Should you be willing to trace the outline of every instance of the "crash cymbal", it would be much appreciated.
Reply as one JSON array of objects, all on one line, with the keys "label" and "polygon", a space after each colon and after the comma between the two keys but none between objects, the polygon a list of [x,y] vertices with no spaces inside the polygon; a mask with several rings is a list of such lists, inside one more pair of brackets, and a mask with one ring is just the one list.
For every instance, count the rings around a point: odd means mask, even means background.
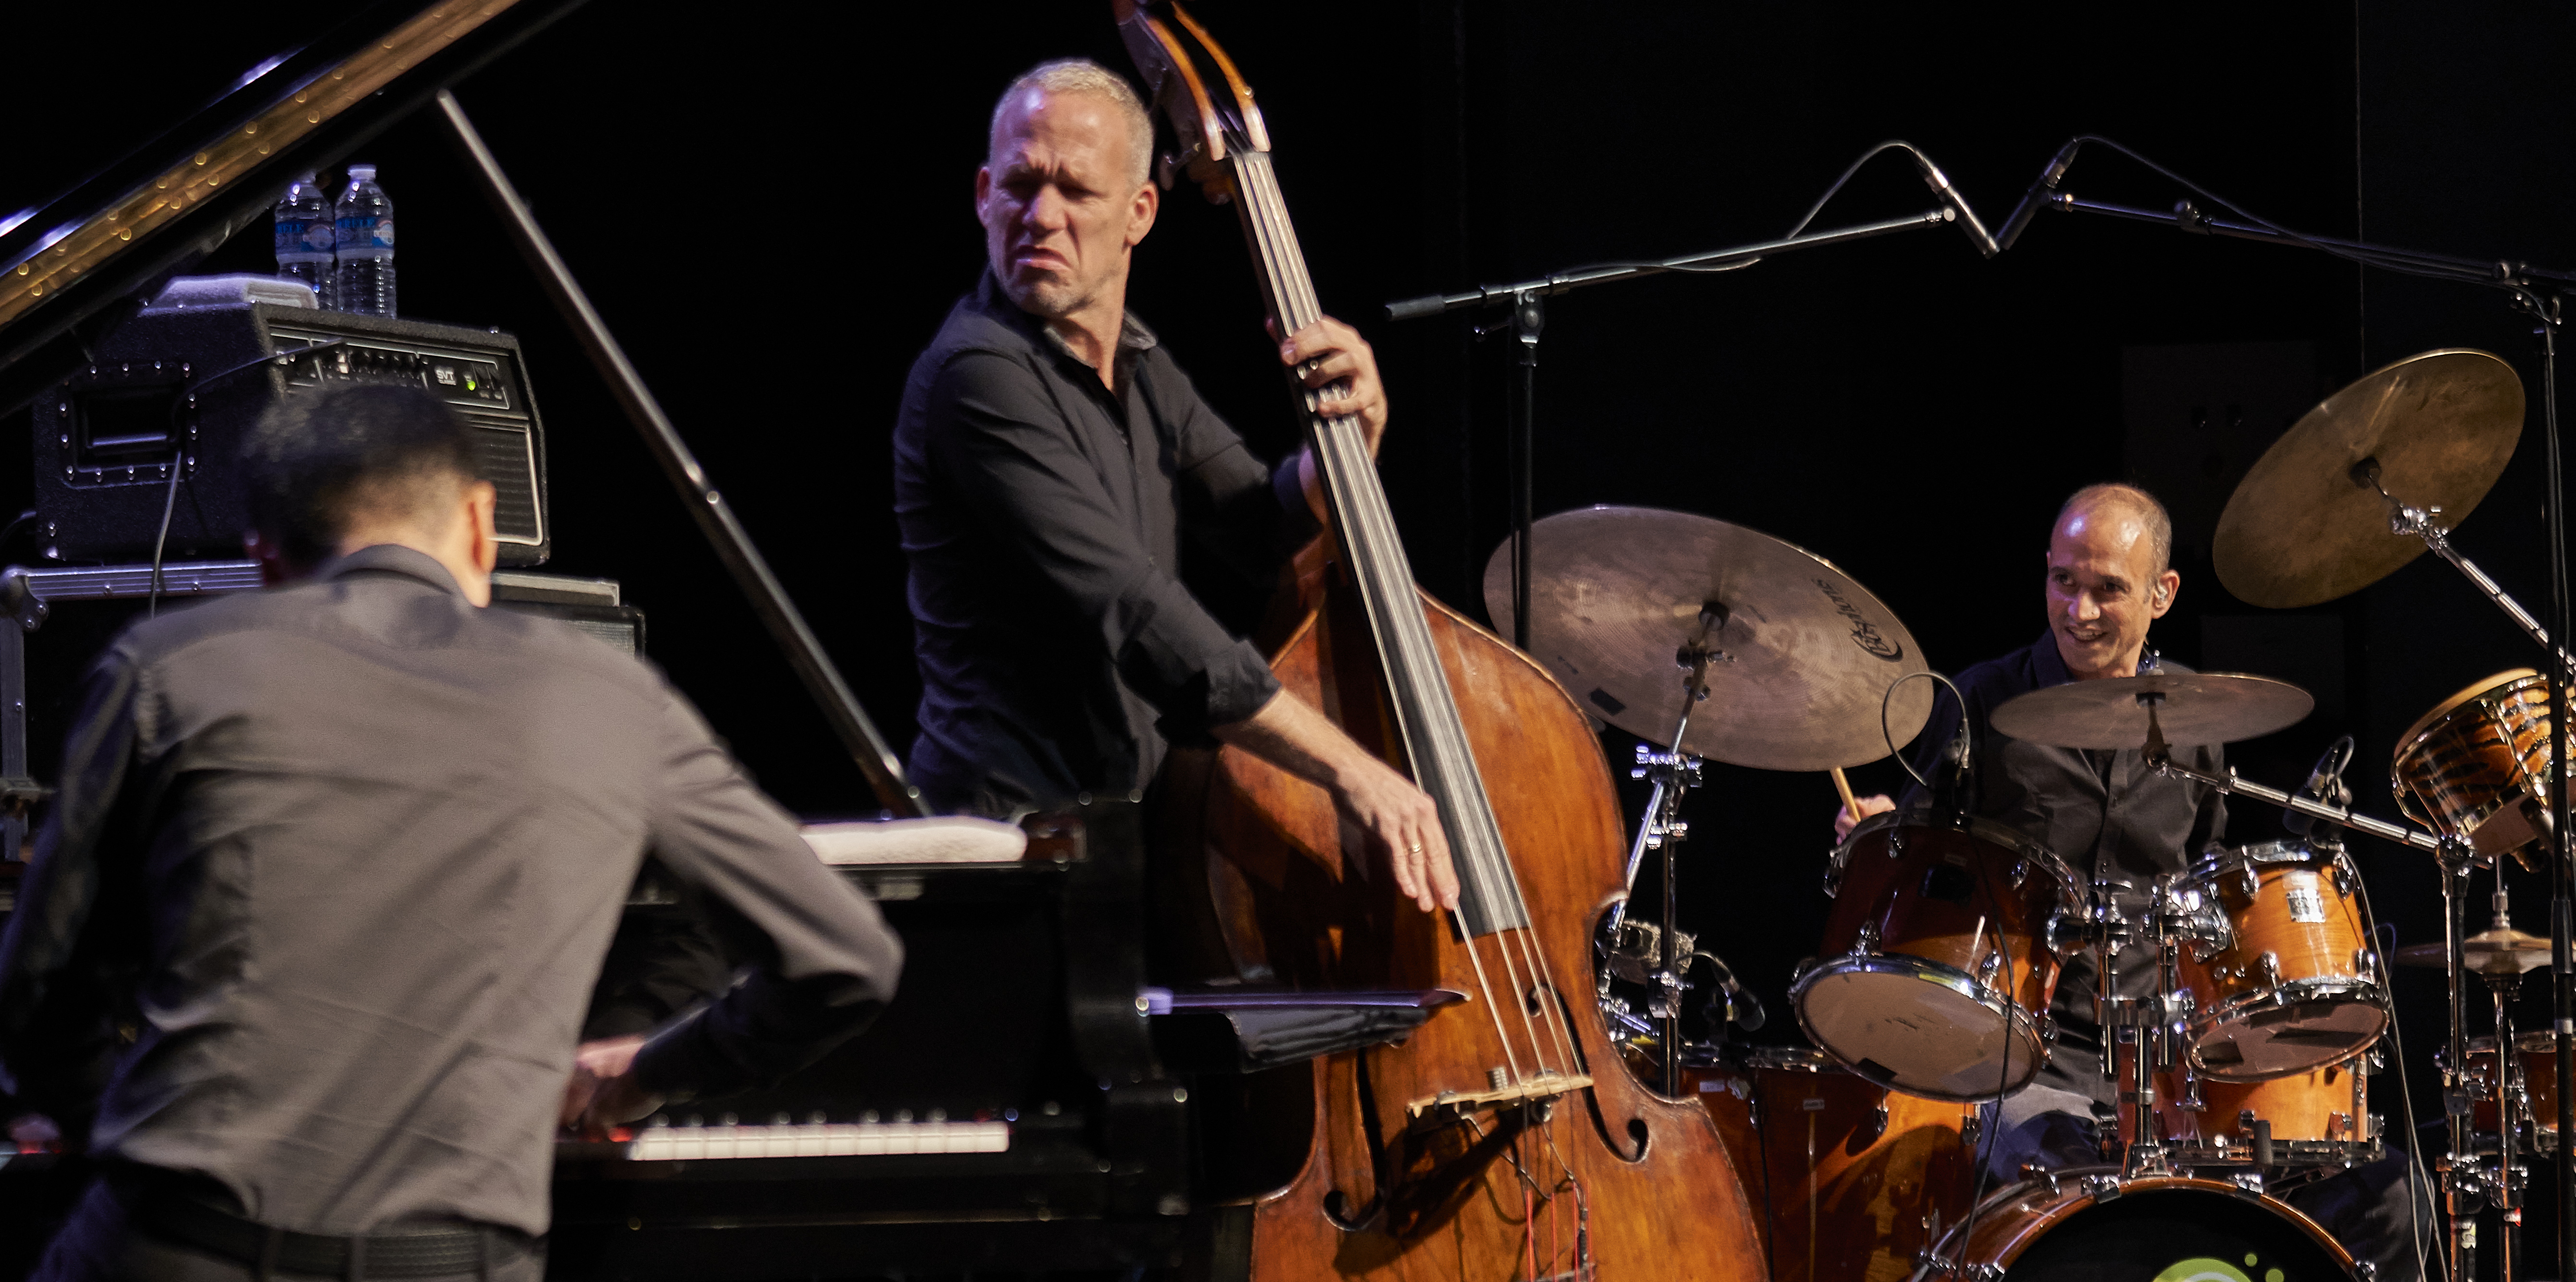
[{"label": "crash cymbal", "polygon": [[2111,750],[2143,747],[2147,737],[2150,710],[2139,696],[2151,693],[2163,696],[2153,712],[2166,742],[2176,746],[2216,744],[2258,737],[2297,723],[2313,709],[2314,698],[2295,685],[2266,677],[2218,673],[2165,673],[2152,675],[2078,681],[2028,692],[1993,709],[1989,723],[1995,731],[2031,743],[2079,749]]},{"label": "crash cymbal", "polygon": [[[2551,963],[2551,939],[2505,927],[2484,932],[2461,942],[2467,969],[2479,974],[2504,975],[2527,973]],[[2401,965],[2434,968],[2447,966],[2447,946],[2440,942],[2404,946],[2396,951],[2392,960]]]},{"label": "crash cymbal", "polygon": [[[1812,772],[1874,761],[1889,754],[1879,721],[1882,699],[1898,678],[1928,671],[1908,631],[1880,601],[1828,561],[1768,535],[1702,516],[1655,509],[1602,506],[1549,516],[1532,525],[1532,649],[1589,712],[1642,739],[1668,743],[1683,708],[1687,672],[1676,659],[1698,639],[1720,656],[1709,663],[1710,697],[1693,712],[1683,747],[1690,752],[1733,765]],[[1907,680],[1887,703],[1887,733],[1901,747],[1921,729],[1931,710],[1932,682]],[[1496,627],[1508,636],[1513,626],[1509,541],[1489,561],[1484,590]]]},{"label": "crash cymbal", "polygon": [[2215,572],[2231,593],[2252,604],[2277,608],[2303,607],[2335,599],[2372,584],[2427,550],[2421,539],[2391,532],[2387,498],[2414,508],[2440,508],[2440,524],[2456,529],[2497,481],[2516,447],[2524,417],[2524,389],[2512,367],[2491,353],[2445,348],[2405,358],[2350,384],[2307,413],[2272,445],[2236,487],[2215,529]]}]

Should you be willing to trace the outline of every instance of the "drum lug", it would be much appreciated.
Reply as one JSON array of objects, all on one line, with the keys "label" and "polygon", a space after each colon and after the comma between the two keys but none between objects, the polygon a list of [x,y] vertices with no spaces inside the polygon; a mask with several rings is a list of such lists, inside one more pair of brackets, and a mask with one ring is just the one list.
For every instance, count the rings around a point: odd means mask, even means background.
[{"label": "drum lug", "polygon": [[2264,983],[2276,989],[2282,982],[2278,953],[2266,950],[2256,960],[2256,965],[2261,972]]},{"label": "drum lug", "polygon": [[1900,830],[1890,832],[1886,848],[1887,857],[1893,860],[1902,858],[1905,851],[1904,833]]},{"label": "drum lug", "polygon": [[2123,1182],[2120,1176],[2107,1174],[2084,1176],[2080,1182],[2080,1186],[2096,1205],[2106,1203],[2119,1197],[2123,1190]]},{"label": "drum lug", "polygon": [[[1963,1118],[1961,1125],[1961,1135],[1963,1146],[1971,1150],[1975,1149],[1981,1140],[1984,1121],[1982,1110]],[[1885,1113],[1885,1108],[1882,1104],[1880,1112]],[[1882,1129],[1885,1124],[1883,1120]]]},{"label": "drum lug", "polygon": [[2341,897],[2350,898],[2357,878],[2348,855],[2338,854],[2332,865],[2333,884]]},{"label": "drum lug", "polygon": [[2028,860],[2016,860],[2008,877],[2009,886],[2014,890],[2020,890],[2026,881],[2029,870]]},{"label": "drum lug", "polygon": [[2377,1267],[2375,1262],[2367,1260],[2356,1260],[2355,1265],[2356,1273],[2361,1282],[2376,1282]]},{"label": "drum lug", "polygon": [[2264,1177],[2258,1172],[2247,1171],[2229,1174],[2229,1181],[2240,1195],[2258,1201],[2264,1198]]},{"label": "drum lug", "polygon": [[2056,1169],[2044,1167],[2036,1162],[2026,1162],[2019,1168],[2023,1182],[2043,1184],[2052,1199],[2062,1194],[2061,1177]]},{"label": "drum lug", "polygon": [[2002,963],[2002,957],[1999,951],[1988,951],[1979,964],[1976,978],[1980,986],[1989,989],[1993,988],[1993,981]]},{"label": "drum lug", "polygon": [[2260,889],[2260,878],[2258,870],[2251,862],[2241,865],[2242,883],[2242,892],[2246,898],[2253,899],[2258,896]]},{"label": "drum lug", "polygon": [[2193,1112],[2205,1112],[2207,1106],[2202,1094],[2200,1079],[2194,1074],[2185,1073],[2185,1090],[2176,1105],[2180,1109]]},{"label": "drum lug", "polygon": [[2377,957],[2372,949],[2365,947],[2355,949],[2353,960],[2354,971],[2361,977],[2372,977],[2377,975]]},{"label": "drum lug", "polygon": [[2037,1035],[2044,1043],[2055,1043],[2059,1036],[2059,1030],[2052,1013],[2042,1013],[2037,1025]]},{"label": "drum lug", "polygon": [[1879,950],[1880,934],[1875,921],[1865,921],[1858,929],[1853,951],[1855,956],[1876,956]]},{"label": "drum lug", "polygon": [[1886,1132],[1892,1120],[1892,1115],[1884,1100],[1875,1109],[1874,1122],[1867,1130],[1862,1142],[1873,1143]]}]

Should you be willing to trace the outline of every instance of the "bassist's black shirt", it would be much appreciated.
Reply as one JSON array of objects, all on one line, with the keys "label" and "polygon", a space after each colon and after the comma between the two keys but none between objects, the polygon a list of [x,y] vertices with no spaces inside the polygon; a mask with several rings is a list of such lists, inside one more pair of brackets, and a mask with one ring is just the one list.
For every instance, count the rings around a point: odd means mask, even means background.
[{"label": "bassist's black shirt", "polygon": [[1313,527],[1293,461],[1274,470],[1256,460],[1144,326],[1128,315],[1118,350],[1114,393],[1038,320],[1013,305],[990,274],[959,303],[911,370],[895,431],[896,515],[910,566],[908,589],[923,691],[909,773],[937,807],[1006,817],[1071,801],[1080,792],[1124,793],[1150,780],[1170,742],[1205,742],[1209,729],[1256,713],[1279,689],[1262,655],[1215,620],[1179,579],[1184,542],[1258,574]]}]

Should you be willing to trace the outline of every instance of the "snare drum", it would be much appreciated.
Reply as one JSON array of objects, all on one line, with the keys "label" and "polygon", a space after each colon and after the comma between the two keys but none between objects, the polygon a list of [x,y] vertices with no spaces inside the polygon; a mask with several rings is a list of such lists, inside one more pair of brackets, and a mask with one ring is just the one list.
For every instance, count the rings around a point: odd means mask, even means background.
[{"label": "snare drum", "polygon": [[2465,837],[2480,854],[2518,853],[2541,835],[2521,802],[2546,795],[2543,787],[2549,768],[2549,685],[2532,669],[2515,669],[2487,678],[2445,700],[2401,735],[2392,762],[2392,792],[2405,815],[2443,834]]},{"label": "snare drum", "polygon": [[2064,1171],[2007,1188],[1980,1204],[1973,1218],[1950,1232],[1912,1276],[1920,1282],[1965,1276],[2017,1282],[2312,1282],[2355,1277],[2354,1260],[2322,1227],[2285,1203],[2223,1181],[2174,1176],[2127,1178],[2105,1169]]},{"label": "snare drum", "polygon": [[1756,1218],[1770,1249],[1773,1282],[1890,1282],[1903,1277],[1939,1225],[1955,1222],[1967,1210],[1976,1171],[1965,1125],[1978,1106],[1912,1098],[1864,1081],[1817,1050],[1766,1046],[1743,1051],[1734,1062],[1686,1064],[1684,1077],[1715,1119],[1744,1187],[1765,1201],[1767,1213]]},{"label": "snare drum", "polygon": [[1835,897],[1823,940],[1826,959],[1798,978],[1789,993],[1807,1037],[1862,1077],[1901,1092],[1950,1102],[1989,1099],[2028,1083],[2046,1057],[2040,1029],[2061,965],[2051,938],[2052,921],[2078,919],[2077,880],[2056,856],[2002,825],[1968,816],[1945,823],[1920,809],[1875,815],[1858,826],[1832,856],[1827,891]]},{"label": "snare drum", "polygon": [[2220,909],[2228,923],[2222,939],[2184,948],[2179,976],[2193,1003],[2186,1021],[2190,1065],[2201,1078],[2222,1081],[2256,1081],[2311,1072],[2359,1053],[2379,1037],[2388,1019],[2355,899],[2357,872],[2343,853],[2321,853],[2300,842],[2270,842],[2225,850],[2201,859],[2178,887]]},{"label": "snare drum", "polygon": [[[2187,1170],[2257,1167],[2255,1144],[2258,1124],[2268,1124],[2271,1155],[2266,1171],[2341,1169],[2377,1159],[2383,1150],[2368,1108],[2366,1059],[2357,1057],[2344,1063],[2261,1082],[2231,1082],[2202,1078],[2185,1068],[2157,1073],[2155,1081],[2157,1133],[2174,1165]],[[2121,1136],[2129,1135],[2134,1104],[2121,1102]],[[2122,1046],[2123,1061],[2133,1048]]]}]

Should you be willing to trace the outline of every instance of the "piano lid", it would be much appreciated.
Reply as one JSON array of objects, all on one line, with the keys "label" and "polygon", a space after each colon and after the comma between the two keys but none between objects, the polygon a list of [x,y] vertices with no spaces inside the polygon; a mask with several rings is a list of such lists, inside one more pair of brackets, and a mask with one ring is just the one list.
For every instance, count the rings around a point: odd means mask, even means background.
[{"label": "piano lid", "polygon": [[311,43],[270,59],[210,104],[48,203],[0,224],[0,413],[12,410],[83,362],[82,348],[133,312],[153,288],[263,217],[293,177],[337,163],[392,123],[576,6],[580,0],[377,0]]}]

